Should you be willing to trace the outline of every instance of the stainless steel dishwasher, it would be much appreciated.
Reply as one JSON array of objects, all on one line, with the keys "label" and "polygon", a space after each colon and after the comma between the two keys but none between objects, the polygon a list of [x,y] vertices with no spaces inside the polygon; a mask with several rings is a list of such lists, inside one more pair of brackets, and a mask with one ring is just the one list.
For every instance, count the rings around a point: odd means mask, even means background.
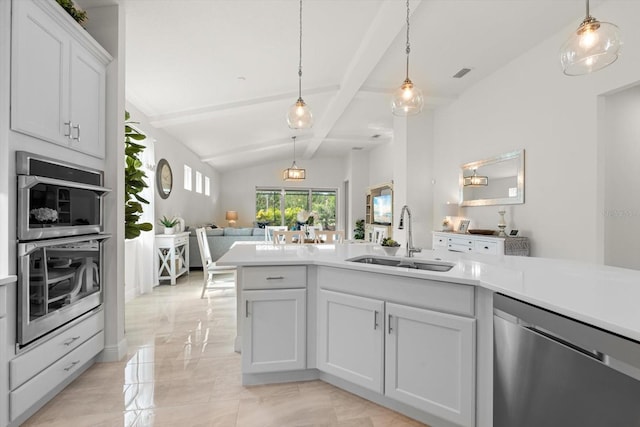
[{"label": "stainless steel dishwasher", "polygon": [[640,427],[640,343],[602,330],[541,308],[497,293],[494,298],[494,427]]}]

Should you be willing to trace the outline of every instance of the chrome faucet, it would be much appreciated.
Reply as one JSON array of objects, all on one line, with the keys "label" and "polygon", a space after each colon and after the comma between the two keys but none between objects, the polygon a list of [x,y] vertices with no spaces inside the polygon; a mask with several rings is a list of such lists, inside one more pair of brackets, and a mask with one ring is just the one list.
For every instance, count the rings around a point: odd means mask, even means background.
[{"label": "chrome faucet", "polygon": [[421,252],[421,248],[417,248],[413,246],[412,237],[412,229],[411,212],[408,206],[404,205],[401,211],[399,224],[398,229],[404,229],[404,217],[405,211],[407,214],[408,223],[407,232],[406,253],[408,257],[413,257],[415,253]]}]

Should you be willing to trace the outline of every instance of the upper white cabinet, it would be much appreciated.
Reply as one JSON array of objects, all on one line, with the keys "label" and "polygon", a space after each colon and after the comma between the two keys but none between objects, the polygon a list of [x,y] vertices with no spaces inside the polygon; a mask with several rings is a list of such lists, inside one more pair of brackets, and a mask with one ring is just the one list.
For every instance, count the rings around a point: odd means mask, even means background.
[{"label": "upper white cabinet", "polygon": [[48,0],[14,0],[12,4],[11,112],[11,128],[16,131],[51,142],[100,158],[105,157],[105,115],[106,67],[112,57],[54,1]]}]

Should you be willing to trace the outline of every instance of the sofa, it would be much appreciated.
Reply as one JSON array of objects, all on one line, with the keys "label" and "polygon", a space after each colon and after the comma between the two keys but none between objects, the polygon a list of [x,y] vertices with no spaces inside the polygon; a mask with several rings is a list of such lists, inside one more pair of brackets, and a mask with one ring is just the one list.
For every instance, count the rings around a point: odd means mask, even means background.
[{"label": "sofa", "polygon": [[[215,261],[228,251],[235,241],[265,241],[265,230],[262,228],[215,228],[206,230],[207,239],[213,262]],[[190,268],[202,268],[201,256],[195,232],[195,227],[189,227],[189,264]]]}]

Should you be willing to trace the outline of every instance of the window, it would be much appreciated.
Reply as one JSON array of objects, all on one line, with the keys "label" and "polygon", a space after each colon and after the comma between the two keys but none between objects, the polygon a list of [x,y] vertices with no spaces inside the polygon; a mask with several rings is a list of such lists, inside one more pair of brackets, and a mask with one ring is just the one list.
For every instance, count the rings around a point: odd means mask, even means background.
[{"label": "window", "polygon": [[205,176],[204,179],[204,188],[205,194],[206,196],[210,196],[210,181],[209,177]]},{"label": "window", "polygon": [[185,165],[184,166],[184,189],[190,191],[192,191],[192,170],[189,166]]},{"label": "window", "polygon": [[201,194],[203,192],[202,185],[202,176],[201,172],[197,171],[195,173],[195,190],[196,192]]},{"label": "window", "polygon": [[337,189],[274,189],[256,188],[256,222],[261,225],[285,225],[292,229],[298,229],[297,215],[301,210],[312,211],[318,214],[319,222],[325,230],[335,230],[336,226],[337,210],[336,204],[337,196]]}]

